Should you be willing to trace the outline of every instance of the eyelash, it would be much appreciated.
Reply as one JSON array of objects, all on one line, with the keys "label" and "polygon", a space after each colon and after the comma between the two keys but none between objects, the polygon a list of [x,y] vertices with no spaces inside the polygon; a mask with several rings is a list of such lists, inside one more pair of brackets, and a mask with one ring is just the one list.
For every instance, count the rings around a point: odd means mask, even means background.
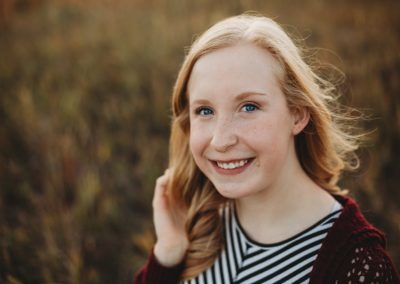
[{"label": "eyelash", "polygon": [[[207,116],[213,114],[213,110],[211,108],[207,107],[200,107],[195,110],[195,114],[203,116]],[[204,113],[204,111],[209,111],[209,113],[207,114]]]},{"label": "eyelash", "polygon": [[[196,115],[205,116],[213,115],[214,113],[214,111],[209,107],[200,107],[196,109],[195,112]],[[242,110],[245,112],[254,112],[254,111],[259,109],[259,106],[253,103],[246,103],[240,108],[241,112]],[[250,107],[251,109],[249,110],[248,108]],[[247,111],[246,109],[247,107]]]},{"label": "eyelash", "polygon": [[[248,103],[244,104],[241,108],[241,110],[244,110],[246,112],[252,112],[259,109],[259,108],[256,104],[252,103]],[[243,109],[247,108],[250,107],[253,109],[249,110],[245,110]]]}]

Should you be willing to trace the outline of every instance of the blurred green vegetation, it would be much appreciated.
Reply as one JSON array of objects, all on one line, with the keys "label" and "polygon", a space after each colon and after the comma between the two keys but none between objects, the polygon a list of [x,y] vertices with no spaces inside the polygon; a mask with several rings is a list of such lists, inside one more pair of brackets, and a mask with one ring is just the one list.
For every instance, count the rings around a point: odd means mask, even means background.
[{"label": "blurred green vegetation", "polygon": [[400,192],[397,187],[400,182],[400,30],[400,1],[328,1],[277,1],[185,1],[181,0],[55,1],[5,1],[0,6],[0,283],[131,283],[133,273],[144,263],[152,243],[151,199],[155,178],[162,173],[167,164],[170,115],[169,107],[170,93],[185,51],[196,35],[221,18],[252,10],[273,17],[291,32],[302,37],[308,46],[322,48],[317,54],[320,59],[337,66],[346,74],[346,81],[339,86],[344,94],[344,103],[366,110],[375,119],[364,122],[366,129],[377,129],[372,135],[371,148],[361,151],[363,166],[358,173],[346,174],[343,183],[359,201],[371,221],[387,233],[389,250],[396,263],[400,266]]}]

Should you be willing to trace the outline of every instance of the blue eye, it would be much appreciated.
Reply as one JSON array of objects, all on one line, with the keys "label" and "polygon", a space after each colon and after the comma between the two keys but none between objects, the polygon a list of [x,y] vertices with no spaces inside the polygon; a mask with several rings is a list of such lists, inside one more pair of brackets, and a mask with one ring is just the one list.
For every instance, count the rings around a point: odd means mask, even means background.
[{"label": "blue eye", "polygon": [[202,116],[208,116],[213,114],[213,112],[210,108],[204,107],[200,107],[202,108],[198,108],[196,111],[196,113]]},{"label": "blue eye", "polygon": [[252,104],[245,104],[242,108],[243,111],[248,112],[252,112],[258,109],[258,107],[256,105]]}]

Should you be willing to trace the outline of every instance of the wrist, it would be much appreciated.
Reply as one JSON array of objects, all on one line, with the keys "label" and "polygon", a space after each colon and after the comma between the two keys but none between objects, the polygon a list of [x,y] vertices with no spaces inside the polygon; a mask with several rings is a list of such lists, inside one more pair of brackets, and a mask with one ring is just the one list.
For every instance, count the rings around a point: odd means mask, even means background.
[{"label": "wrist", "polygon": [[154,247],[154,254],[158,262],[162,265],[167,267],[171,267],[177,265],[182,262],[186,253],[188,246],[188,244],[184,243],[174,244],[176,245],[165,244],[158,242],[157,242]]}]

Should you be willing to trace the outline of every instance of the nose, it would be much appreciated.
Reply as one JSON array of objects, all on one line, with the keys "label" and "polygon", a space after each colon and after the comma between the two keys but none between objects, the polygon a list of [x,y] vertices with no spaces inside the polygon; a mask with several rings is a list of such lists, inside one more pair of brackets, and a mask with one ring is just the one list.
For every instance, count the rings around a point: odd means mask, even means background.
[{"label": "nose", "polygon": [[213,130],[213,135],[210,144],[216,151],[221,152],[225,152],[227,151],[238,142],[238,138],[236,134],[236,128],[232,120],[233,119],[219,119],[221,120],[217,121],[215,126]]}]

